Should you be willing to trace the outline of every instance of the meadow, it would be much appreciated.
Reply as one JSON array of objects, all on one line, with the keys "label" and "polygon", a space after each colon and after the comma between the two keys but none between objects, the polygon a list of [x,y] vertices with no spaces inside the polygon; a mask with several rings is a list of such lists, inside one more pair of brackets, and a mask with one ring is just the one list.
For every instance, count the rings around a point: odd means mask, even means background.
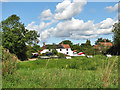
[{"label": "meadow", "polygon": [[96,55],[92,58],[82,57],[72,57],[72,59],[49,59],[43,60],[45,59],[39,59],[35,61],[21,61],[17,63],[17,70],[15,74],[11,75],[7,75],[3,78],[2,83],[2,87],[5,88],[118,88],[118,56],[114,56],[110,58],[102,55]]}]

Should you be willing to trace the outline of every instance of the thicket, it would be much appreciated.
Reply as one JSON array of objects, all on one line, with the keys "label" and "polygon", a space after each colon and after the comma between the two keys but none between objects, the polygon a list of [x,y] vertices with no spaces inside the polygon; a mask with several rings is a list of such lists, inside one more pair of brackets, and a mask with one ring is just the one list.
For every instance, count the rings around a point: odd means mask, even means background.
[{"label": "thicket", "polygon": [[15,54],[11,54],[8,49],[2,49],[2,73],[3,77],[7,75],[12,75],[16,73],[17,65],[17,61],[19,61],[19,60]]}]

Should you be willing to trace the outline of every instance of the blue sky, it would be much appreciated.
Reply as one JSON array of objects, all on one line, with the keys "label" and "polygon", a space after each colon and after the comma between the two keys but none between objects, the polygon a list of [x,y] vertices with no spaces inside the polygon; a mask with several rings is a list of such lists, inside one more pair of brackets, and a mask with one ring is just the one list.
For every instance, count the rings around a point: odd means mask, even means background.
[{"label": "blue sky", "polygon": [[[10,15],[15,14],[21,18],[21,22],[23,22],[24,23],[26,27],[33,22],[35,23],[33,24],[29,27],[26,29],[35,29],[35,28],[35,24],[37,27],[41,25],[39,24],[42,22],[46,23],[45,24],[53,22],[52,21],[52,20],[57,21],[44,28],[41,28],[44,30],[37,30],[40,34],[42,33],[41,38],[41,43],[38,44],[42,45],[42,42],[46,41],[45,42],[50,44],[53,43],[58,43],[62,41],[63,40],[70,40],[75,44],[80,43],[80,44],[85,42],[87,40],[85,39],[90,39],[92,44],[96,41],[98,37],[107,38],[111,40],[113,36],[112,33],[103,31],[103,35],[99,30],[99,33],[97,37],[90,38],[86,38],[86,33],[83,33],[85,38],[82,38],[78,36],[81,35],[79,36],[83,35],[81,33],[77,34],[73,32],[71,33],[74,34],[78,37],[76,38],[75,36],[75,38],[69,35],[68,37],[67,35],[64,37],[60,35],[59,36],[59,32],[65,32],[62,30],[57,28],[57,24],[62,23],[63,23],[62,26],[65,23],[70,22],[70,26],[72,21],[73,22],[75,23],[78,19],[78,23],[82,21],[79,20],[83,20],[85,25],[86,25],[88,21],[93,21],[93,26],[97,24],[98,24],[102,25],[97,27],[97,28],[103,26],[103,24],[105,25],[106,23],[99,23],[106,19],[106,22],[108,17],[109,18],[108,21],[111,20],[112,24],[117,14],[117,10],[115,11],[110,12],[110,10],[104,8],[111,6],[112,7],[113,7],[118,3],[116,2],[88,2],[82,7],[82,11],[81,11],[75,15],[68,19],[53,20],[55,19],[53,17],[54,17],[56,13],[55,10],[56,10],[56,6],[60,3],[63,3],[61,2],[5,2],[3,3],[2,4],[2,20],[4,20],[10,16]],[[50,12],[52,15],[52,19],[46,20],[42,20],[43,18],[43,16],[41,16],[41,13],[49,9],[50,11]],[[65,29],[64,28],[66,34],[69,33],[68,29],[66,26]],[[83,31],[87,30],[89,30],[84,28],[83,27]],[[47,35],[50,37],[45,37],[43,36]],[[104,30],[109,30],[105,28]],[[80,33],[81,31],[82,29],[80,29]],[[38,28],[36,28],[36,29],[40,29]],[[40,17],[42,18],[37,18]],[[82,26],[81,24],[80,27]],[[94,28],[96,27],[91,27]],[[51,30],[49,29],[52,28]],[[72,28],[71,31],[73,30]],[[95,32],[96,28],[94,31]],[[46,32],[44,33],[41,32]],[[91,23],[90,25],[92,25]],[[110,23],[109,25],[111,25]],[[92,31],[91,29],[90,31]],[[53,32],[54,30],[55,32]],[[56,34],[57,32],[57,36]],[[77,10],[77,7],[76,8]],[[72,19],[73,18],[75,19]],[[53,28],[53,31],[52,30]],[[56,31],[55,30],[56,28]],[[79,29],[78,30],[79,32]],[[92,34],[93,36],[93,33]]]}]

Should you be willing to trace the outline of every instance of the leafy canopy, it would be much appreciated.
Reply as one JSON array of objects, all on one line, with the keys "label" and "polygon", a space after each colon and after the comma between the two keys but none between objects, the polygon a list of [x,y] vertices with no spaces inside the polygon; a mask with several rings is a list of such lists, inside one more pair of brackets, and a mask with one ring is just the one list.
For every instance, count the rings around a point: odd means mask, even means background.
[{"label": "leafy canopy", "polygon": [[40,37],[40,35],[34,30],[30,31],[24,28],[26,27],[24,25],[21,21],[20,23],[20,19],[19,17],[15,15],[11,15],[11,16],[6,19],[7,20],[2,21],[2,46],[5,48],[9,49],[10,52],[15,54],[19,57],[18,58],[22,60],[27,59],[27,57],[26,53],[27,49],[26,45],[28,44],[32,44],[37,43],[39,42],[38,37]]}]

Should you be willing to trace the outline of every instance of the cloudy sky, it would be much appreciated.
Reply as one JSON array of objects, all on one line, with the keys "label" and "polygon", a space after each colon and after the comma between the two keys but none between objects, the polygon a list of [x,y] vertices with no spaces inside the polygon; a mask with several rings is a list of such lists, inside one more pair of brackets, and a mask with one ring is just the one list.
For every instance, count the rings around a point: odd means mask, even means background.
[{"label": "cloudy sky", "polygon": [[91,40],[92,44],[100,37],[105,38],[112,40],[113,36],[112,31],[112,26],[116,21],[117,23],[118,15],[118,3],[116,2],[88,2],[84,0],[75,0],[69,1],[71,0],[65,0],[61,2],[3,2],[2,5],[2,20],[4,20],[10,16],[10,15],[15,14],[19,16],[21,18],[21,22],[25,23],[26,29],[33,30],[35,30],[39,32],[40,34],[40,39],[39,37],[40,43],[38,44],[42,45],[42,42],[45,42],[50,44],[53,43],[58,43],[62,41],[63,40],[71,40],[74,44],[79,43],[84,43],[86,40],[87,39]]}]

